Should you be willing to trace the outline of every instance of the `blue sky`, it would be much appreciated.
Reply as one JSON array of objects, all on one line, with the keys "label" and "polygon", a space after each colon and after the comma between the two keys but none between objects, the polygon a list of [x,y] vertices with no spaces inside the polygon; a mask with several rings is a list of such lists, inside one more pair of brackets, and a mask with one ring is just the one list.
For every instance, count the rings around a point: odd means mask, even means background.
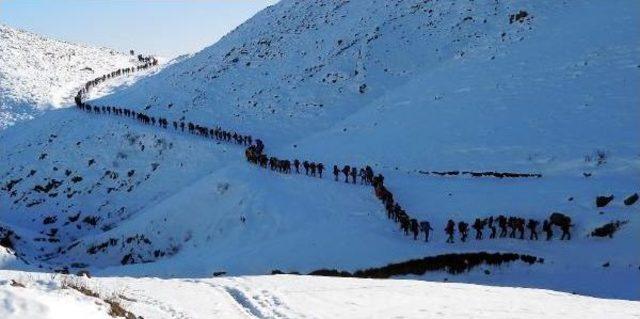
[{"label": "blue sky", "polygon": [[66,41],[114,48],[123,51],[131,49],[141,52],[171,57],[186,53],[197,51],[211,44],[259,11],[269,5],[274,4],[279,0],[186,0],[182,1],[160,0],[0,0],[0,23]]}]

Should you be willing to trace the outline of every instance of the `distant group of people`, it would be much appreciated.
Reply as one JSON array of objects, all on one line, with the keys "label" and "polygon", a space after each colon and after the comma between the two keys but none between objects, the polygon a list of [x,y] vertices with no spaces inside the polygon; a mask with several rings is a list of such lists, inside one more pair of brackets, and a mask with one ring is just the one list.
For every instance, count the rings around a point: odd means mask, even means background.
[{"label": "distant group of people", "polygon": [[[492,215],[488,218],[476,218],[472,226],[463,221],[457,223],[450,219],[444,229],[447,238],[446,243],[454,243],[454,235],[457,228],[460,235],[460,239],[463,243],[467,240],[470,226],[475,230],[475,239],[480,240],[484,239],[484,232],[485,226],[490,232],[488,239],[503,238],[517,238],[523,240],[525,237],[525,228],[529,230],[529,240],[538,240],[538,228],[540,221],[533,219],[526,219],[519,217],[499,215],[496,219]],[[549,219],[545,219],[542,224],[542,230],[546,235],[546,240],[551,240],[553,237],[553,225],[559,226],[562,232],[561,240],[570,240],[571,236],[570,229],[572,225],[570,217],[560,213],[553,213]]]},{"label": "distant group of people", "polygon": [[207,138],[214,138],[220,141],[229,142],[247,146],[253,144],[253,139],[251,135],[243,135],[233,131],[225,130],[219,127],[209,127],[190,122],[178,121],[170,121],[166,118],[150,116],[142,112],[129,109],[112,106],[96,106],[82,101],[85,94],[94,86],[108,79],[137,70],[141,70],[153,66],[157,65],[157,60],[152,57],[144,57],[139,55],[138,60],[145,63],[142,65],[118,70],[88,82],[82,90],[80,90],[75,98],[76,105],[79,109],[97,114],[102,114],[122,116],[136,120],[143,124],[157,126],[167,129],[171,124],[174,130],[186,131],[189,133]]},{"label": "distant group of people", "polygon": [[[248,162],[255,164],[263,168],[267,168],[278,172],[288,174],[292,173],[299,174],[304,174],[308,176],[322,178],[326,168],[322,162],[294,159],[293,160],[285,159],[281,159],[271,156],[271,157],[264,153],[264,145],[261,140],[256,140],[260,142],[249,146],[245,151],[245,156]],[[357,167],[346,165],[341,168],[337,165],[333,165],[333,173],[335,181],[340,181],[340,175],[343,174],[345,183],[357,184],[358,177],[360,177],[360,184],[366,185],[370,185],[375,182],[383,179],[382,175],[374,176],[373,169],[368,165],[359,169]]]},{"label": "distant group of people", "polygon": [[184,132],[186,127],[187,132],[191,134],[202,136],[206,138],[214,138],[220,141],[228,142],[232,142],[236,144],[248,146],[252,144],[253,140],[252,135],[243,135],[233,131],[225,130],[219,127],[209,127],[197,124],[191,122],[175,121],[170,122],[168,119],[160,117],[157,118],[138,111],[110,106],[93,106],[88,103],[80,101],[77,105],[79,109],[98,114],[103,114],[121,116],[137,120],[142,124],[149,125],[156,125],[162,128],[168,128],[171,122],[174,129]]},{"label": "distant group of people", "polygon": [[158,61],[155,57],[149,56],[145,57],[141,55],[138,55],[138,61],[144,64],[125,68],[119,69],[86,82],[83,88],[77,92],[77,94],[75,97],[75,102],[78,106],[82,103],[82,99],[84,95],[88,93],[90,89],[107,80],[113,78],[132,73],[132,72],[144,70],[157,65]]}]

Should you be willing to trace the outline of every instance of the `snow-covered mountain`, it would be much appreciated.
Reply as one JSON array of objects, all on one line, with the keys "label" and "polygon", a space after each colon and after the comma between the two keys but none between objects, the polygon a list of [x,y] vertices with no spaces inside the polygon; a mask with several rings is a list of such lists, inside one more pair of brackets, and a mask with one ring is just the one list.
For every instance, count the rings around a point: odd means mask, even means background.
[{"label": "snow-covered mountain", "polygon": [[[19,30],[0,24],[0,130],[18,121],[31,118],[47,109],[64,107],[73,104],[73,97],[79,88],[87,81],[117,69],[126,68],[140,64],[136,56],[128,53],[122,53],[106,48],[99,48],[65,42],[44,37],[25,31]],[[98,96],[105,92],[95,91]]]},{"label": "snow-covered mountain", "polygon": [[[282,1],[255,16],[212,46],[118,92],[89,102],[93,105],[125,107],[157,117],[227,128],[265,140],[269,155],[360,167],[370,165],[385,176],[385,183],[409,214],[434,225],[433,242],[414,241],[399,231],[369,187],[335,182],[329,171],[323,179],[277,173],[246,164],[243,147],[194,136],[169,128],[141,124],[131,119],[69,109],[49,111],[42,117],[0,132],[0,141],[7,151],[0,154],[2,226],[16,232],[12,243],[30,267],[88,269],[94,274],[175,277],[209,277],[216,271],[238,276],[267,274],[274,270],[308,272],[323,268],[353,271],[437,254],[486,251],[521,253],[544,259],[544,263],[483,266],[455,277],[444,271],[429,272],[416,278],[557,289],[600,296],[639,299],[640,257],[634,248],[639,239],[639,204],[625,205],[622,200],[639,190],[640,151],[638,119],[640,115],[640,38],[637,33],[639,2],[557,1]],[[442,230],[448,219],[468,221],[503,214],[543,220],[557,210],[573,217],[572,241],[534,241],[504,238],[447,244]],[[465,175],[443,177],[425,172],[454,170],[540,173],[544,177],[533,179],[476,178]],[[625,222],[613,238],[591,237],[592,230],[612,221]],[[614,195],[614,201],[598,209],[594,200],[601,195]]]}]

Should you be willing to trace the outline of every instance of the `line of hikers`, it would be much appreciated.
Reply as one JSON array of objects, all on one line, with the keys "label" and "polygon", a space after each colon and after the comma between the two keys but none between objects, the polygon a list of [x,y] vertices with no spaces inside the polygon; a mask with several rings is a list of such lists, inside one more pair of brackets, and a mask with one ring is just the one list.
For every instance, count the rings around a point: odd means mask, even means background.
[{"label": "line of hikers", "polygon": [[[486,226],[490,233],[488,239],[503,238],[517,238],[523,240],[525,237],[525,228],[529,230],[529,240],[538,240],[538,228],[540,221],[533,219],[526,219],[518,217],[499,215],[496,219],[492,216],[483,219],[477,218],[471,226],[475,231],[475,239],[480,240],[484,239],[484,230]],[[542,230],[546,235],[546,240],[551,240],[553,237],[553,226],[556,225],[561,229],[562,233],[561,240],[571,240],[570,226],[571,227],[571,218],[560,213],[553,213],[549,219],[545,219],[542,224]],[[456,223],[450,219],[447,224],[444,230],[447,237],[446,243],[453,243],[456,227]],[[460,239],[463,243],[467,240],[469,231],[469,224],[463,221],[457,222],[457,228],[460,235]]]},{"label": "line of hikers", "polygon": [[107,80],[113,78],[128,74],[137,71],[145,70],[158,64],[158,60],[154,56],[143,57],[142,55],[138,55],[138,62],[143,62],[145,63],[134,67],[122,68],[103,75],[92,80],[86,82],[83,88],[76,93],[75,100],[76,105],[82,104],[82,98],[90,89]]},{"label": "line of hikers", "polygon": [[[264,152],[265,144],[259,139],[253,139],[251,135],[242,135],[232,131],[223,130],[219,127],[211,128],[191,123],[172,121],[172,126],[176,132],[179,128],[183,133],[186,127],[189,133],[228,142],[232,141],[240,145],[249,146],[244,150],[247,161],[263,168],[267,168],[277,172],[289,174],[293,172],[300,175],[303,168],[305,175],[322,178],[325,168],[324,163],[294,160],[282,160],[275,157],[268,157]],[[333,165],[334,180],[339,181],[342,173],[345,183],[357,184],[358,176],[361,185],[369,185],[373,187],[375,195],[383,204],[387,212],[387,217],[397,223],[406,236],[412,234],[415,241],[421,232],[425,234],[425,241],[429,242],[430,234],[433,229],[429,221],[419,221],[408,214],[394,198],[393,194],[384,186],[384,178],[382,174],[375,175],[373,169],[368,165],[359,169],[355,166],[346,165],[341,168],[337,165]],[[477,218],[471,227],[476,231],[475,240],[482,240],[484,236],[483,232],[486,226],[490,231],[489,239],[506,237],[524,239],[525,227],[530,231],[529,240],[538,240],[537,226],[541,223],[533,218],[526,221],[524,218],[500,215],[496,219],[492,216],[483,219]],[[80,90],[76,98],[76,104],[79,109],[98,114],[107,114],[127,117],[135,119],[144,124],[158,125],[163,128],[168,128],[170,122],[166,118],[154,117],[128,109],[109,106],[93,106],[82,102],[82,97],[93,86],[109,78],[130,72],[132,68],[128,68],[112,72],[111,74],[88,82],[84,89]],[[571,218],[561,213],[553,213],[548,220],[544,220],[542,229],[546,234],[546,239],[550,241],[553,236],[553,225],[559,226],[562,231],[561,240],[570,239]],[[446,243],[453,243],[456,225],[453,220],[449,220],[445,228],[445,232],[448,237]],[[468,238],[469,224],[461,220],[457,225],[461,241],[465,242]],[[144,65],[138,66],[138,70],[157,64],[156,58],[151,58]],[[499,227],[500,233],[496,233]]]},{"label": "line of hikers", "polygon": [[[305,175],[322,178],[325,167],[323,163],[304,160],[282,160],[275,157],[268,157],[264,152],[264,143],[259,139],[253,139],[251,135],[242,135],[232,131],[223,130],[219,127],[211,128],[191,123],[172,121],[171,123],[174,129],[184,132],[186,127],[189,133],[209,138],[209,137],[229,142],[234,140],[236,144],[248,146],[245,151],[246,159],[251,163],[279,172],[288,174],[294,171],[300,175],[303,168]],[[110,106],[93,106],[82,101],[85,94],[94,86],[110,78],[131,72],[130,68],[115,71],[109,74],[88,82],[83,89],[79,91],[75,99],[76,105],[79,109],[97,114],[104,114],[122,116],[138,120],[142,124],[159,126],[166,129],[169,125],[169,120],[160,117],[156,118],[138,111]],[[341,168],[337,165],[333,165],[334,180],[339,182],[342,173],[345,183],[357,184],[359,176],[360,184],[373,186],[376,196],[384,202],[393,204],[393,196],[384,186],[384,178],[382,174],[375,175],[373,169],[369,165],[359,168],[355,166],[346,165]],[[413,225],[418,222],[410,217],[401,209],[401,214],[397,214],[396,222],[400,222],[402,228],[408,234],[409,224]],[[151,57],[143,66],[139,66],[138,70],[157,65],[157,60]],[[396,202],[394,207],[400,207]]]},{"label": "line of hikers", "polygon": [[[206,138],[214,138],[220,141],[231,142],[241,145],[251,145],[253,141],[252,135],[243,135],[233,131],[228,131],[218,127],[213,128],[204,126],[190,122],[183,122],[171,121],[172,125],[176,132],[179,128],[183,133],[187,129],[188,133],[205,137]],[[170,122],[165,118],[149,116],[143,113],[127,109],[108,106],[92,106],[87,103],[81,103],[76,106],[80,109],[97,114],[102,114],[122,116],[138,120],[140,123],[148,125],[157,125],[162,128],[168,128]]]},{"label": "line of hikers", "polygon": [[[219,127],[212,128],[190,122],[176,121],[169,122],[168,119],[160,117],[157,118],[138,111],[112,106],[93,106],[88,103],[82,101],[82,99],[89,89],[103,81],[116,76],[132,72],[133,67],[122,69],[112,72],[109,74],[88,82],[83,89],[79,91],[75,99],[76,105],[78,109],[97,114],[102,114],[122,116],[134,119],[143,124],[157,126],[167,129],[170,122],[174,129],[183,132],[187,129],[188,133],[227,142],[234,142],[240,145],[253,145],[253,139],[251,135],[243,135],[233,131],[225,130]],[[146,57],[138,56],[138,60],[147,62],[145,64],[137,67],[137,70],[145,69],[151,66],[157,65],[157,60],[152,57]],[[261,141],[257,139],[258,145],[264,147]]]},{"label": "line of hikers", "polygon": [[[250,145],[245,151],[245,156],[248,162],[255,164],[263,168],[268,168],[274,171],[287,174],[294,173],[299,174],[303,173],[308,176],[323,178],[323,174],[325,170],[325,165],[320,162],[306,161],[308,160],[301,161],[297,159],[291,160],[282,160],[275,157],[270,157],[263,153],[264,145],[261,140],[255,140],[258,142],[254,145]],[[339,181],[339,176],[343,173],[345,183],[357,184],[358,176],[360,177],[360,184],[365,185],[370,185],[376,181],[383,180],[383,175],[374,176],[373,169],[368,165],[358,170],[359,168],[346,165],[341,169],[337,165],[333,165],[333,173],[335,181]]]}]

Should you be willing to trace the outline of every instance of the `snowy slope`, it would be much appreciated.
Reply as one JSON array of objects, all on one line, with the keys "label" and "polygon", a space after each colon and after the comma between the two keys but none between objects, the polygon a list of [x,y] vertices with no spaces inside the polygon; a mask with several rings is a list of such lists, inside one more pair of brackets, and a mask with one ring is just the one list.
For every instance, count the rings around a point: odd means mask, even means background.
[{"label": "snowy slope", "polygon": [[[544,264],[480,268],[455,278],[445,272],[426,273],[421,279],[460,281],[513,286],[542,287],[607,297],[639,299],[640,257],[634,248],[639,239],[639,205],[626,207],[621,200],[639,190],[640,148],[637,144],[640,97],[634,89],[640,84],[637,2],[543,2],[531,1],[461,2],[413,1],[284,1],[261,12],[214,45],[120,91],[90,103],[123,106],[170,119],[218,125],[263,138],[271,155],[359,166],[370,164],[386,176],[386,183],[412,216],[430,220],[436,230],[431,243],[415,242],[400,234],[368,187],[292,175],[282,175],[247,165],[243,159],[244,149],[124,119],[80,112],[74,109],[49,111],[44,118],[20,124],[1,133],[0,141],[8,151],[1,154],[0,175],[4,185],[17,180],[0,194],[0,222],[20,235],[16,248],[33,267],[83,269],[102,275],[181,277],[208,277],[221,270],[233,275],[266,274],[274,270],[307,272],[322,268],[354,270],[449,252],[501,251],[530,254],[545,259]],[[574,240],[567,242],[506,239],[447,243],[441,230],[448,218],[468,221],[502,213],[543,220],[553,211],[562,211],[574,218]],[[424,175],[419,171],[454,170],[531,171],[544,174],[541,179],[499,179]],[[590,237],[591,230],[613,220],[630,220],[612,239]],[[595,208],[595,196],[615,194],[613,203],[602,209]],[[53,185],[53,179],[61,184],[48,193],[34,191],[35,186]],[[605,150],[606,164],[590,160],[598,150]],[[529,14],[519,21],[510,21],[510,16],[524,10]]]},{"label": "snowy slope", "polygon": [[137,57],[104,48],[98,48],[64,42],[44,37],[25,31],[14,29],[4,25],[0,25],[0,130],[20,120],[30,118],[49,108],[59,108],[73,104],[73,98],[79,87],[89,80],[106,73],[118,69],[138,65]]},{"label": "snowy slope", "polygon": [[[532,318],[637,318],[640,313],[640,302],[600,299],[536,289],[504,288],[459,284],[436,283],[408,280],[386,280],[321,278],[304,276],[271,276],[210,279],[175,279],[171,280],[120,278],[54,278],[31,273],[2,271],[0,275],[7,279],[0,284],[0,315],[6,319],[28,318],[108,318],[105,303],[98,298],[87,297],[72,289],[59,289],[66,281],[87,288],[103,296],[112,296],[127,310],[138,316],[157,319],[190,318],[375,318]],[[11,279],[26,287],[10,286]]]}]

